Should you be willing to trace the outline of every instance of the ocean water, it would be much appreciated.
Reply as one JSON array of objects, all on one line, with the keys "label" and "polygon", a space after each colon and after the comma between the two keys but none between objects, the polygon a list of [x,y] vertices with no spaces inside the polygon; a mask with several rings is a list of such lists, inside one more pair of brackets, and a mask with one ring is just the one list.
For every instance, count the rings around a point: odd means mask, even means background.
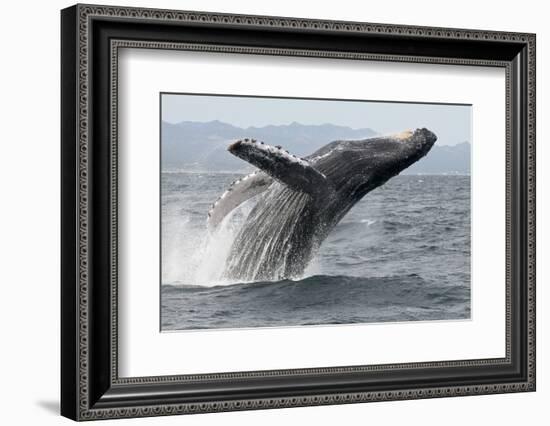
[{"label": "ocean water", "polygon": [[470,177],[451,175],[399,175],[368,194],[349,212],[329,236],[301,279],[272,282],[229,282],[222,279],[225,259],[235,236],[255,201],[246,202],[224,221],[217,233],[209,234],[206,227],[207,212],[211,203],[241,174],[227,173],[163,172],[161,180],[162,225],[161,230],[161,330],[172,330],[286,326],[464,319],[470,318]]}]

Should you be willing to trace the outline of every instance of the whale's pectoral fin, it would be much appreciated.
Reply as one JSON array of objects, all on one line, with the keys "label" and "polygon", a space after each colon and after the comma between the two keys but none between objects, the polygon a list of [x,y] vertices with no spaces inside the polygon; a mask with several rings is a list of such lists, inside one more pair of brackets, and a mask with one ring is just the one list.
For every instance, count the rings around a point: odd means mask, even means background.
[{"label": "whale's pectoral fin", "polygon": [[275,147],[252,139],[244,139],[231,144],[228,148],[229,152],[238,157],[252,164],[282,183],[294,190],[312,195],[326,194],[330,190],[330,186],[325,176],[317,170],[307,161],[290,154],[279,146]]},{"label": "whale's pectoral fin", "polygon": [[274,182],[270,176],[258,170],[252,173],[234,181],[230,186],[218,199],[211,207],[208,213],[208,228],[213,229],[218,226],[225,217],[234,209],[249,199],[259,194],[264,191]]}]

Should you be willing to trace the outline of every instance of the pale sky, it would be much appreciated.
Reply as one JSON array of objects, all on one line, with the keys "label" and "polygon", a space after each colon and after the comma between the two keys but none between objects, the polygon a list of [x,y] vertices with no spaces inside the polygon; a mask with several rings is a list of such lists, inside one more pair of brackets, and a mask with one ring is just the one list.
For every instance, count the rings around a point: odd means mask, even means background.
[{"label": "pale sky", "polygon": [[453,145],[466,141],[471,142],[471,105],[403,103],[372,101],[354,101],[278,98],[204,95],[172,94],[161,94],[162,120],[172,123],[187,121],[207,122],[217,120],[242,128],[289,124],[293,122],[309,125],[323,124],[327,123],[354,128],[370,128],[381,134],[388,134],[405,130],[426,127],[438,135],[438,145]]}]

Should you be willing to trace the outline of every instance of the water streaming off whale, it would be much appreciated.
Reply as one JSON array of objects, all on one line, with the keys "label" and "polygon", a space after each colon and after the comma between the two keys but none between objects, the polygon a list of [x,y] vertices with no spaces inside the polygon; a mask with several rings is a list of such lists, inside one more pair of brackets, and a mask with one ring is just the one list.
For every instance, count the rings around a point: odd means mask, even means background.
[{"label": "water streaming off whale", "polygon": [[236,277],[244,281],[279,280],[285,278],[286,263],[291,257],[292,244],[290,240],[297,230],[299,218],[306,214],[305,210],[308,203],[308,195],[291,191],[279,183],[275,182],[271,191],[259,197],[257,205],[268,203],[274,208],[269,210],[255,207],[246,218],[247,229],[236,236],[231,249],[234,253],[227,260],[224,276],[229,279]]}]

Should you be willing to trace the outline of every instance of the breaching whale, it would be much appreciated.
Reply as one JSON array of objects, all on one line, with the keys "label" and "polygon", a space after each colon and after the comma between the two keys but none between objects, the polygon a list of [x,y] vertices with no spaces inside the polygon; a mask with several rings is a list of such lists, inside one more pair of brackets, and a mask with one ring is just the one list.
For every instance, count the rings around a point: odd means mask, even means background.
[{"label": "breaching whale", "polygon": [[234,240],[226,261],[224,278],[240,281],[269,281],[300,277],[325,238],[351,208],[369,192],[382,185],[427,154],[437,139],[436,135],[427,129],[423,128],[387,136],[375,137],[362,140],[339,140],[329,143],[303,159],[290,154],[279,146],[273,146],[251,139],[241,139],[228,146],[228,152],[256,166],[258,170],[233,182],[229,188],[212,206],[208,214],[208,227],[214,230],[230,212],[246,201],[256,196],[256,202]]}]

